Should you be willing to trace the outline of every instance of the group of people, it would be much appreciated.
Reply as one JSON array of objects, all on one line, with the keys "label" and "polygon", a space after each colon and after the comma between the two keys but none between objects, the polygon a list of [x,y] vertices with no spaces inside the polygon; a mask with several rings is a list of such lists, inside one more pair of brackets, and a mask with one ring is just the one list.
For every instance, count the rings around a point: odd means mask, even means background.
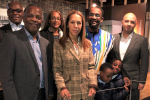
[{"label": "group of people", "polygon": [[130,100],[139,100],[139,90],[143,90],[146,79],[148,68],[149,59],[148,42],[146,38],[133,32],[137,22],[136,14],[130,13],[125,14],[122,21],[123,30],[121,33],[113,35],[99,28],[100,23],[104,21],[104,12],[102,8],[97,6],[90,8],[87,18],[89,25],[86,29],[85,24],[85,19],[81,12],[77,10],[70,11],[67,16],[64,23],[62,14],[58,10],[53,10],[48,13],[43,29],[39,32],[43,19],[42,11],[40,7],[34,4],[29,4],[24,10],[21,4],[15,0],[7,4],[7,13],[10,23],[0,28],[0,79],[2,86],[2,90],[0,91],[0,95],[3,99],[3,92],[4,94],[4,99],[7,100],[72,100],[124,100],[131,98]]}]

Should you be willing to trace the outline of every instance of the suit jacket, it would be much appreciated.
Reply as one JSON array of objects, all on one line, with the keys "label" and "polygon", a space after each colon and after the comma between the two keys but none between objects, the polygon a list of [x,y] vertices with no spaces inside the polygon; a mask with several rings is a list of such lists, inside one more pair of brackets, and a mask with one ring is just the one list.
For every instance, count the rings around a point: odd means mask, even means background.
[{"label": "suit jacket", "polygon": [[[2,42],[0,48],[0,57],[1,69],[0,76],[1,74],[2,87],[4,91],[5,100],[37,100],[38,92],[39,92],[40,80],[40,74],[38,66],[35,55],[24,29],[23,27],[21,30],[13,32],[15,33],[13,34],[5,34],[3,37]],[[46,97],[48,97],[48,76],[49,72],[48,74],[47,60],[47,47],[49,44],[49,42],[45,39],[42,36],[40,39],[40,43],[42,59],[42,63],[44,74],[44,80],[46,92]]]},{"label": "suit jacket", "polygon": [[12,31],[10,24],[11,23],[7,24],[0,28],[0,30],[1,30],[5,33],[13,32]]},{"label": "suit jacket", "polygon": [[[59,43],[59,41],[55,41],[54,44],[53,50],[54,54],[53,65],[54,77],[57,87],[58,91],[57,92],[57,100],[62,100],[61,96],[60,95],[61,89],[65,87],[67,88],[70,94],[72,94],[71,99],[72,100],[79,100],[82,98],[82,100],[89,100],[94,99],[89,97],[88,98],[89,87],[93,85],[97,86],[97,77],[95,68],[94,59],[92,51],[92,47],[86,49],[88,50],[84,51],[83,48],[80,42],[79,56],[78,56],[70,39],[69,38],[66,42],[66,47],[64,50],[62,47]],[[74,94],[76,95],[73,95]],[[82,96],[81,95],[82,93]]]},{"label": "suit jacket", "polygon": [[[148,42],[146,38],[142,36],[135,33],[134,33],[129,45],[126,52],[124,56],[123,63],[123,69],[122,71],[124,76],[126,76],[133,80],[146,81],[147,73],[148,71],[149,59]],[[115,53],[118,58],[120,58],[119,46],[121,37],[121,33],[117,34],[115,34],[114,37],[115,37],[114,44],[114,48],[113,48]],[[141,82],[139,83],[145,84],[145,82]],[[134,87],[132,88],[138,88],[136,87],[132,86]],[[140,62],[141,60],[141,64]]]},{"label": "suit jacket", "polygon": [[12,31],[10,24],[11,23],[7,24],[2,27],[0,27],[0,42],[1,42],[3,34],[7,33],[11,33]]}]

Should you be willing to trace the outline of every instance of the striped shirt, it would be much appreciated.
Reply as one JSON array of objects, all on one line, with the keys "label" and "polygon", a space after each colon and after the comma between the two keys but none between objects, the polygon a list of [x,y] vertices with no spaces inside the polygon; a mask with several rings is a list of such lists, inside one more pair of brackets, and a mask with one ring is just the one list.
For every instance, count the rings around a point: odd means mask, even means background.
[{"label": "striped shirt", "polygon": [[102,64],[107,61],[106,60],[106,59],[109,52],[113,47],[113,43],[114,37],[112,36],[113,35],[101,29],[99,29],[99,33],[94,35],[94,36],[93,38],[93,34],[88,31],[88,28],[86,28],[86,38],[90,40],[92,44],[92,49],[95,60],[95,66],[97,74],[99,74],[99,70],[101,65]]}]

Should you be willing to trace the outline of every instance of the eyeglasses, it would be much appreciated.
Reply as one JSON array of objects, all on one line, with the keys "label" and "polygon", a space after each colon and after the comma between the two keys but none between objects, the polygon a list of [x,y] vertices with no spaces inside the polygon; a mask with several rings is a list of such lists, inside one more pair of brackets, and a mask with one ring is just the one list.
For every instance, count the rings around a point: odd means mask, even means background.
[{"label": "eyeglasses", "polygon": [[54,21],[55,20],[61,21],[60,20],[60,18],[53,17],[50,19]]},{"label": "eyeglasses", "polygon": [[95,14],[95,17],[100,17],[100,14],[98,14],[90,13],[89,16],[93,17]]},{"label": "eyeglasses", "polygon": [[20,9],[13,9],[9,8],[8,11],[10,13],[14,13],[14,11],[18,13],[22,12],[22,10]]}]

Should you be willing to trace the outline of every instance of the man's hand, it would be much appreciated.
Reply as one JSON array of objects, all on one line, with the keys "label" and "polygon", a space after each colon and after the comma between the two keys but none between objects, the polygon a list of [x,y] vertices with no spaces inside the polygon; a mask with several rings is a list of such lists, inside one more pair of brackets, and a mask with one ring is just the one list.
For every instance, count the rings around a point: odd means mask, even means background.
[{"label": "man's hand", "polygon": [[138,88],[140,90],[142,90],[144,88],[145,84],[143,84],[139,83]]},{"label": "man's hand", "polygon": [[63,89],[60,93],[61,96],[66,99],[71,99],[71,95],[67,89]]},{"label": "man's hand", "polygon": [[94,97],[96,93],[96,90],[94,88],[90,88],[88,96],[90,97]]},{"label": "man's hand", "polygon": [[128,77],[124,77],[123,79],[125,83],[126,86],[130,86],[131,84],[131,82],[129,78]]}]

